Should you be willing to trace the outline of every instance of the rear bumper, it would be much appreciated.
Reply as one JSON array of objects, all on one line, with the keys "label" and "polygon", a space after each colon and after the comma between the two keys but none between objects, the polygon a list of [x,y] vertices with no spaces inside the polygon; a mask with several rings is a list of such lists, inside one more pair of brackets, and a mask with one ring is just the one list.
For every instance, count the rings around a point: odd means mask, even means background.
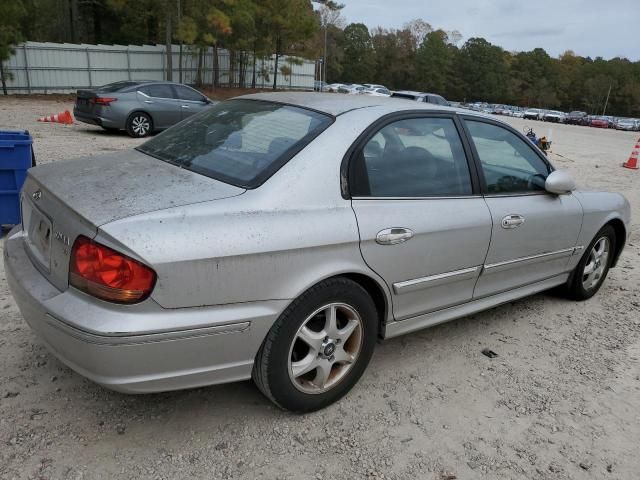
[{"label": "rear bumper", "polygon": [[141,393],[173,390],[250,379],[254,358],[266,334],[280,313],[286,306],[287,301],[268,301],[210,307],[200,307],[180,309],[164,309],[150,300],[131,306],[115,305],[97,300],[73,289],[61,293],[34,267],[24,250],[24,242],[20,228],[16,227],[6,238],[4,252],[5,272],[10,289],[25,320],[54,355],[74,370],[93,381],[113,390],[129,393]]},{"label": "rear bumper", "polygon": [[96,125],[107,128],[124,129],[122,122],[116,121],[106,117],[90,113],[78,111],[76,107],[73,112],[75,119],[81,122],[89,124]]}]

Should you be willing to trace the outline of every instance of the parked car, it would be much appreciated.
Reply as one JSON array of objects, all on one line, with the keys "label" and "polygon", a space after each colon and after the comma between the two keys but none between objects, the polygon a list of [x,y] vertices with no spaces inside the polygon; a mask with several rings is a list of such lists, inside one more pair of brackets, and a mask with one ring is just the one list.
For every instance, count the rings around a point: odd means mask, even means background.
[{"label": "parked car", "polygon": [[122,81],[105,85],[96,89],[83,89],[77,91],[74,113],[75,118],[79,121],[100,126],[106,130],[125,130],[131,137],[144,137],[155,131],[166,129],[192,115],[210,107],[213,102],[195,89],[178,83],[159,81]]},{"label": "parked car", "polygon": [[596,293],[619,257],[631,230],[629,203],[620,194],[577,190],[570,174],[555,169],[541,151],[518,131],[497,119],[422,102],[406,102],[366,96],[342,96],[311,92],[255,94],[224,101],[162,133],[135,149],[30,168],[22,193],[23,222],[7,235],[4,251],[5,276],[24,318],[62,362],[97,383],[122,392],[145,393],[253,379],[263,393],[281,407],[300,412],[319,409],[341,398],[353,387],[366,368],[378,340],[395,337],[561,285],[572,299],[585,300]]},{"label": "parked car", "polygon": [[589,124],[588,116],[586,112],[578,111],[571,111],[568,115],[564,123],[575,125],[579,125],[584,126]]},{"label": "parked car", "polygon": [[364,86],[356,84],[351,84],[349,85],[344,85],[338,88],[338,93],[348,94],[353,95],[357,95],[365,93],[366,88]]},{"label": "parked car", "polygon": [[328,92],[337,93],[339,88],[344,86],[344,84],[340,83],[332,83],[334,84],[330,84],[327,86],[327,90]]},{"label": "parked car", "polygon": [[387,89],[383,87],[378,87],[376,88],[366,88],[363,92],[364,94],[374,96],[382,96],[387,97],[391,96],[391,92]]},{"label": "parked car", "polygon": [[391,97],[411,100],[419,102],[431,103],[437,105],[448,106],[448,102],[441,96],[436,94],[420,92],[412,91],[394,91],[391,95]]},{"label": "parked car", "polygon": [[637,130],[638,126],[638,121],[634,119],[628,118],[621,118],[616,121],[615,126],[616,129],[620,130],[633,131]]},{"label": "parked car", "polygon": [[566,114],[562,112],[558,111],[555,111],[551,110],[553,111],[548,111],[544,114],[543,119],[544,121],[556,123],[563,123],[565,122]]},{"label": "parked car", "polygon": [[363,86],[368,89],[378,89],[380,88],[389,90],[384,86],[385,85],[364,83]]},{"label": "parked car", "polygon": [[525,110],[523,114],[523,118],[525,119],[538,120],[542,120],[544,113],[544,111],[540,109],[534,108],[530,108],[526,110]]},{"label": "parked car", "polygon": [[590,121],[590,125],[591,127],[602,128],[609,128],[609,119],[604,117],[592,117]]}]

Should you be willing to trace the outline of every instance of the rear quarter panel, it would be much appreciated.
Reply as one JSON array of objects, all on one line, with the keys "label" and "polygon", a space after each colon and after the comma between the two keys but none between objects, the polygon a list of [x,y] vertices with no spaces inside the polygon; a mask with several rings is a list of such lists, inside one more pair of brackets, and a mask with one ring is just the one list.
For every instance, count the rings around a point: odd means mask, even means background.
[{"label": "rear quarter panel", "polygon": [[370,118],[363,114],[356,122],[347,115],[341,117],[262,186],[236,197],[169,209],[123,219],[101,226],[97,239],[112,245],[123,245],[156,270],[159,279],[151,297],[164,308],[175,308],[281,299],[293,299],[322,279],[343,273],[362,273],[374,279],[385,292],[389,305],[389,293],[383,281],[365,265],[360,253],[358,227],[350,201],[342,198],[340,190],[340,164],[344,153],[358,135],[378,114],[370,113]]}]

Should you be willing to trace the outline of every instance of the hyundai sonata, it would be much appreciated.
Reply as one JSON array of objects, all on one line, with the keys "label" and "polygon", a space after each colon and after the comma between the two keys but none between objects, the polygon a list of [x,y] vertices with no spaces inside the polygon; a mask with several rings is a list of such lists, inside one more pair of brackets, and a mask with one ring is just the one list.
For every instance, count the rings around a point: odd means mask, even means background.
[{"label": "hyundai sonata", "polygon": [[6,240],[4,261],[9,284],[24,318],[56,357],[81,374],[111,389],[135,393],[180,389],[253,378],[263,393],[280,407],[301,412],[322,408],[346,394],[363,374],[377,342],[463,316],[554,287],[562,287],[571,298],[585,300],[596,293],[624,247],[630,227],[630,204],[619,194],[576,190],[571,176],[556,169],[527,138],[503,122],[482,115],[431,104],[368,96],[340,96],[318,93],[277,93],[250,95],[222,102],[162,133],[135,150],[31,168],[22,193],[22,225],[13,229]]}]

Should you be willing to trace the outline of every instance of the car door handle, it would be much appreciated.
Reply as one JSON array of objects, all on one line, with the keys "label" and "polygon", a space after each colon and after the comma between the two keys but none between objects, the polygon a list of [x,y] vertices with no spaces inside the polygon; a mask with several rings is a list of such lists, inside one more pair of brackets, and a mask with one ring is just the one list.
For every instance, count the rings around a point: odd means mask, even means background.
[{"label": "car door handle", "polygon": [[154,102],[150,100],[144,100],[144,103],[151,104],[155,103]]},{"label": "car door handle", "polygon": [[405,242],[413,237],[414,233],[413,231],[407,228],[393,227],[395,228],[391,228],[385,229],[379,232],[376,237],[376,242],[381,245],[392,245],[399,244]]},{"label": "car door handle", "polygon": [[503,217],[501,222],[502,228],[507,229],[512,229],[517,227],[523,224],[525,220],[524,217],[518,214],[513,214]]},{"label": "car door handle", "polygon": [[191,108],[188,106],[190,105],[183,105],[180,107],[187,109]]}]

